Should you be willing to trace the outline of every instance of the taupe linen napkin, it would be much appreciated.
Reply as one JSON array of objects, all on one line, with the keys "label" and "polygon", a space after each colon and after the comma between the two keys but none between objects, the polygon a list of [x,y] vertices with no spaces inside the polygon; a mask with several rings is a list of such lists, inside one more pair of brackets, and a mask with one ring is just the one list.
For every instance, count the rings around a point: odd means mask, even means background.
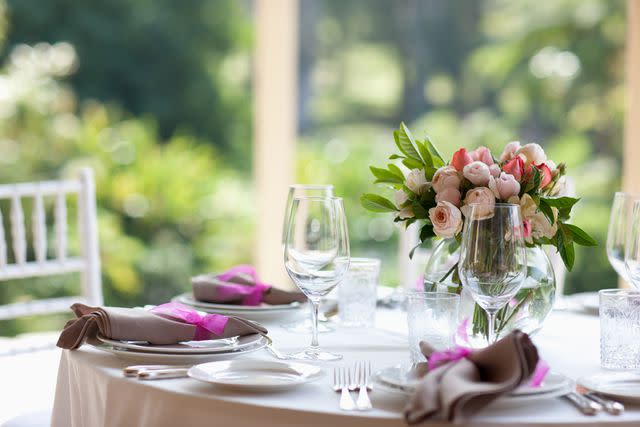
[{"label": "taupe linen napkin", "polygon": [[[473,352],[465,358],[450,362],[436,368],[426,374],[419,382],[415,391],[405,409],[405,419],[411,425],[427,419],[434,419],[460,422],[466,420],[500,396],[510,392],[530,378],[534,371],[539,358],[537,350],[527,335],[520,331],[514,331],[489,347]],[[422,352],[427,358],[435,351],[424,341],[421,345]],[[418,371],[422,370],[425,366],[419,366]]]},{"label": "taupe linen napkin", "polygon": [[[174,344],[179,342],[193,340],[196,334],[197,326],[139,309],[112,307],[92,307],[77,303],[72,305],[71,309],[77,317],[66,324],[57,342],[57,346],[66,349],[76,349],[87,339],[94,339],[98,333],[107,338],[118,340],[137,340],[159,345]],[[213,339],[258,333],[266,334],[267,330],[261,324],[232,316],[226,316],[228,320],[221,335],[210,334],[206,339]]]},{"label": "taupe linen napkin", "polygon": [[[258,304],[247,303],[247,295],[256,284],[254,278],[249,274],[238,273],[225,280],[220,280],[219,276],[215,274],[209,274],[197,276],[191,279],[194,298],[199,301],[217,303],[247,305],[256,305]],[[270,286],[267,287],[260,285],[261,295],[258,299],[267,304],[273,305],[286,304],[294,302],[305,302],[307,299],[303,293],[298,291],[287,291]]]}]

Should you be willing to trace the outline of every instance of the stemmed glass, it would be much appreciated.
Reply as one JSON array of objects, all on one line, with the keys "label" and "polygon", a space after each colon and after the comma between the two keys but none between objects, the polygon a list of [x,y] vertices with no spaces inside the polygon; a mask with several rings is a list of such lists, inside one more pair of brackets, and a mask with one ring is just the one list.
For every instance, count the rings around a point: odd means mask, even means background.
[{"label": "stemmed glass", "polygon": [[634,202],[640,200],[640,196],[622,192],[616,192],[614,198],[611,210],[607,236],[606,249],[607,255],[610,263],[618,275],[628,282],[629,278],[625,266],[625,246],[631,230],[632,213],[634,206]]},{"label": "stemmed glass", "polygon": [[[288,195],[285,210],[282,232],[282,246],[284,251],[287,230],[290,219],[291,208],[294,198],[299,197],[320,197],[322,198],[333,197],[334,185],[308,184],[294,184],[289,186]],[[298,333],[307,333],[312,331],[312,323],[311,319],[307,318],[303,321],[296,321],[282,325],[282,327],[291,332]],[[321,333],[333,331],[333,328],[325,324],[326,320],[321,313],[319,319],[322,323],[318,324],[318,332]]]},{"label": "stemmed glass", "polygon": [[626,245],[624,253],[624,260],[625,274],[624,278],[632,284],[635,288],[640,288],[640,200],[635,200],[633,204],[627,229],[627,234]]},{"label": "stemmed glass", "polygon": [[485,310],[488,320],[487,336],[488,344],[495,342],[494,324],[496,312],[510,301],[521,287],[526,276],[527,266],[521,214],[519,205],[511,204],[496,204],[492,206],[484,204],[471,204],[469,214],[465,219],[458,270],[463,286],[469,290],[477,304]]},{"label": "stemmed glass", "polygon": [[348,271],[350,258],[349,241],[345,214],[341,198],[331,197],[295,197],[292,202],[290,217],[285,239],[284,261],[287,272],[296,285],[310,299],[312,311],[312,341],[310,347],[289,357],[296,359],[329,361],[342,359],[340,355],[321,350],[318,343],[318,311],[320,299],[338,285]]}]

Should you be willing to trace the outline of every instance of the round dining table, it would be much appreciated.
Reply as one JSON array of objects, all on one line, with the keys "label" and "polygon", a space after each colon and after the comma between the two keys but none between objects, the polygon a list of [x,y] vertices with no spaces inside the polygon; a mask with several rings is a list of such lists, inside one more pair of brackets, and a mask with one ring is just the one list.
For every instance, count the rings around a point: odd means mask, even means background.
[{"label": "round dining table", "polygon": [[[338,409],[340,394],[332,389],[333,367],[350,366],[359,361],[370,361],[374,370],[408,362],[406,314],[401,310],[379,309],[376,315],[376,328],[350,329],[337,326],[335,332],[320,334],[320,344],[327,349],[345,355],[341,361],[321,363],[325,375],[317,380],[287,391],[255,393],[232,391],[189,378],[183,378],[145,381],[123,376],[122,368],[130,364],[113,355],[87,345],[73,351],[64,350],[61,354],[52,420],[52,427],[121,426],[191,427],[206,426],[309,426],[327,427],[356,426],[404,426],[403,411],[407,397],[373,385],[371,395],[373,410],[346,412]],[[543,328],[534,338],[542,358],[556,371],[572,379],[599,372],[599,317],[566,311],[555,311],[550,314]],[[497,401],[476,414],[466,426],[640,426],[640,405],[627,402],[625,412],[617,417],[603,412],[593,416],[584,415],[562,397],[513,403]],[[307,345],[310,336],[288,332],[274,322],[266,325],[276,347],[283,352],[298,350]],[[241,357],[257,363],[275,359],[268,351],[261,350]],[[428,426],[450,425],[445,422],[429,421]]]}]

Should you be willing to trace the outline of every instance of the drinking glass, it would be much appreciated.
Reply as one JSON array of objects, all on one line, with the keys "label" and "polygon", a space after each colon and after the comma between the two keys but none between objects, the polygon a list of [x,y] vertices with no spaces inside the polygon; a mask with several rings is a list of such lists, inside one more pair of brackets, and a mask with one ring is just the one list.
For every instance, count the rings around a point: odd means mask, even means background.
[{"label": "drinking glass", "polygon": [[487,315],[487,339],[489,345],[495,342],[494,325],[496,312],[513,298],[522,285],[527,271],[526,255],[521,214],[519,205],[498,203],[494,206],[483,204],[472,204],[464,226],[458,270],[463,286],[469,290],[477,304],[484,309]]},{"label": "drinking glass", "polygon": [[420,350],[419,341],[426,341],[434,348],[439,351],[453,347],[458,318],[460,295],[446,292],[432,292],[410,291],[406,293],[407,319],[410,359],[412,365],[425,361],[425,357]]},{"label": "drinking glass", "polygon": [[622,192],[616,192],[614,198],[611,210],[609,222],[606,246],[607,255],[610,263],[619,276],[628,282],[629,280],[625,266],[625,247],[628,235],[628,231],[630,226],[634,202],[640,200],[640,196]]},{"label": "drinking glass", "polygon": [[[282,246],[284,250],[286,235],[290,218],[291,207],[295,197],[319,197],[324,198],[333,196],[334,185],[308,184],[294,184],[289,186],[288,195],[285,210],[282,232]],[[311,319],[307,317],[304,321],[296,321],[282,325],[283,328],[291,332],[298,333],[310,333],[312,330],[312,323]],[[329,332],[334,330],[334,328],[326,324],[327,319],[321,314],[319,314],[319,319],[318,330],[319,333]]]},{"label": "drinking glass", "polygon": [[626,233],[627,237],[625,245],[624,258],[624,265],[626,273],[625,279],[631,283],[635,288],[640,288],[640,201],[635,201],[632,208],[632,212],[629,216]]},{"label": "drinking glass", "polygon": [[373,327],[375,319],[375,312],[377,300],[377,287],[379,278],[381,261],[379,259],[365,258],[351,258],[348,272],[345,278],[338,287],[338,311],[341,325],[348,327]]},{"label": "drinking glass", "polygon": [[287,272],[296,285],[310,300],[312,311],[312,341],[310,347],[290,356],[295,359],[330,361],[342,359],[340,355],[321,350],[318,343],[318,310],[320,299],[331,291],[344,277],[349,267],[350,255],[346,219],[341,198],[329,197],[295,197],[292,202],[290,217],[285,240],[284,261]]},{"label": "drinking glass", "polygon": [[606,369],[640,369],[640,363],[640,314],[640,290],[608,289],[599,291],[600,307],[599,311],[601,332],[600,343],[601,366]]}]

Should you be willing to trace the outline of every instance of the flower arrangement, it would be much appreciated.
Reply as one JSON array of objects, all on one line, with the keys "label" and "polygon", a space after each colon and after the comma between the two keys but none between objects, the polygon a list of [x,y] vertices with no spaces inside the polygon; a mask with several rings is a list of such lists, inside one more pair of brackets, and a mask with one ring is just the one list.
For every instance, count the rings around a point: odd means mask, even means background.
[{"label": "flower arrangement", "polygon": [[394,134],[395,143],[400,153],[392,154],[389,159],[398,161],[409,170],[406,174],[396,163],[389,163],[386,168],[370,167],[377,183],[382,183],[395,189],[394,202],[380,195],[368,193],[361,196],[361,205],[372,212],[395,212],[395,221],[410,224],[420,220],[423,224],[420,233],[421,244],[433,237],[460,239],[461,231],[471,203],[481,203],[491,210],[491,206],[497,202],[520,204],[521,208],[525,240],[528,246],[554,245],[568,270],[572,269],[575,257],[574,245],[595,246],[597,242],[578,226],[568,223],[572,208],[580,199],[563,195],[566,184],[564,163],[557,164],[548,158],[540,145],[533,143],[522,145],[516,141],[507,143],[499,157],[494,157],[488,148],[482,146],[470,152],[463,148],[456,151],[450,162],[446,162],[428,137],[421,141],[414,138],[405,124],[401,123],[400,127]]}]

